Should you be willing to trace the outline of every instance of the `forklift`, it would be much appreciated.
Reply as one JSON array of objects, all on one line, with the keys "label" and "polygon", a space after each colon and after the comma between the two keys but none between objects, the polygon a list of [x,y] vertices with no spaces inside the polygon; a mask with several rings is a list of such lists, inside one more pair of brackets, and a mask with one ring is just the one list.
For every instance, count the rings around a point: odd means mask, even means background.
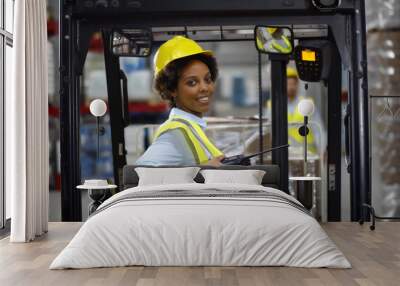
[{"label": "forklift", "polygon": [[[127,79],[120,66],[119,58],[128,56],[147,57],[155,47],[176,35],[183,35],[199,42],[253,41],[257,47],[257,29],[276,28],[285,30],[293,48],[287,53],[258,48],[259,54],[266,53],[271,63],[272,134],[272,148],[288,143],[286,68],[289,60],[295,60],[301,79],[307,82],[324,82],[328,92],[328,118],[327,221],[341,221],[341,127],[345,124],[345,139],[347,170],[350,174],[351,220],[363,222],[368,219],[363,205],[371,203],[370,161],[369,143],[365,9],[363,0],[255,0],[241,1],[231,0],[186,2],[175,0],[166,1],[152,0],[60,0],[60,96],[62,221],[82,221],[80,193],[75,191],[75,187],[81,183],[80,162],[80,89],[84,65],[92,35],[101,30],[104,50],[113,157],[114,182],[118,187],[122,181],[122,169],[126,164],[124,128],[129,125],[127,101]],[[288,149],[275,149],[272,154],[272,164],[279,165],[283,192],[288,192]],[[349,94],[344,122],[341,115],[342,70],[347,74],[349,84],[348,88]],[[262,97],[260,92],[259,120],[260,152],[263,151],[262,140]],[[259,73],[261,73],[261,59],[259,55]]]}]

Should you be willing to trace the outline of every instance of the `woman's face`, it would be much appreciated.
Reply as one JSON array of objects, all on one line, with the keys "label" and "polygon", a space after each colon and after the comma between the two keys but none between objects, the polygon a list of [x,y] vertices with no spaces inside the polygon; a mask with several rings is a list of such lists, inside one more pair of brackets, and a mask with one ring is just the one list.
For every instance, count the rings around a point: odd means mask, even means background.
[{"label": "woman's face", "polygon": [[201,61],[197,60],[193,60],[184,67],[179,78],[176,91],[171,94],[175,98],[176,106],[185,111],[200,117],[209,110],[209,105],[211,101],[214,90],[215,84],[212,79],[208,66]]}]

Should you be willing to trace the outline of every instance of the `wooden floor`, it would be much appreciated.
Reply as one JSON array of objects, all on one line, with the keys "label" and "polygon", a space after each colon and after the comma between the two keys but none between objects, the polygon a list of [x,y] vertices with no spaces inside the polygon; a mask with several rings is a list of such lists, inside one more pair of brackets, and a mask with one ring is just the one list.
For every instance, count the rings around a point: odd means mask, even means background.
[{"label": "wooden floor", "polygon": [[400,223],[394,222],[378,222],[377,229],[373,232],[369,230],[368,225],[361,226],[356,223],[331,223],[322,225],[329,235],[343,252],[352,264],[353,268],[348,270],[334,269],[314,269],[279,267],[132,267],[77,270],[48,270],[49,264],[68,242],[80,227],[81,223],[50,223],[48,234],[31,243],[23,244],[9,243],[9,238],[1,239],[0,244],[0,286],[35,285],[69,286],[82,285],[132,285],[143,286],[164,285],[168,286],[191,285],[225,285],[229,286],[240,285],[258,286],[265,285],[375,285],[389,286],[394,285],[400,285]]}]

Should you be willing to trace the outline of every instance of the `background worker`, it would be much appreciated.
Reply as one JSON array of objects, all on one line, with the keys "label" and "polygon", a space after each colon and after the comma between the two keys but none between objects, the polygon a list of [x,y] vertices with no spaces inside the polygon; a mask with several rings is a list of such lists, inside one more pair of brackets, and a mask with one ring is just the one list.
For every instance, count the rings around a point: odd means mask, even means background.
[{"label": "background worker", "polygon": [[217,64],[212,52],[204,49],[193,40],[180,36],[176,36],[160,46],[154,58],[155,88],[162,98],[169,101],[172,107],[168,120],[161,125],[155,134],[154,141],[142,156],[137,160],[136,165],[194,165],[198,164],[220,166],[223,155],[207,137],[204,132],[207,126],[206,121],[202,118],[204,113],[208,112],[212,99],[218,72]]},{"label": "background worker", "polygon": [[[297,71],[291,67],[287,67],[287,85],[288,107],[288,137],[291,151],[297,148],[302,148],[304,144],[304,137],[299,134],[298,130],[300,126],[304,122],[304,118],[297,109],[299,101],[306,98],[298,95],[299,91],[299,84],[300,84]],[[307,148],[309,153],[318,154],[325,151],[325,129],[319,112],[317,106],[315,106],[315,110],[308,120],[312,123],[308,127],[310,131],[307,136]],[[271,118],[271,100],[267,100],[267,114],[268,118]],[[317,124],[321,128],[315,128]]]}]

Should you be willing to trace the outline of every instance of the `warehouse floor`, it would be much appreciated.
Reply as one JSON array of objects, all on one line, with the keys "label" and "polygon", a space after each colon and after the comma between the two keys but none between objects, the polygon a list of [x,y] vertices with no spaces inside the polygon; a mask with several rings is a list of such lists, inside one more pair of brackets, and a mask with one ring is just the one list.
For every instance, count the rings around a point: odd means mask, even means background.
[{"label": "warehouse floor", "polygon": [[370,231],[367,224],[361,226],[356,223],[343,222],[323,224],[324,228],[331,238],[343,252],[352,264],[353,269],[320,269],[277,267],[141,267],[143,266],[75,270],[48,270],[49,265],[52,261],[68,243],[83,223],[62,223],[49,223],[49,232],[31,243],[20,243],[10,244],[8,237],[0,241],[0,285],[132,285],[141,286],[170,285],[241,285],[245,286],[280,285],[398,285],[398,274],[400,270],[400,234],[399,230],[400,224],[396,222],[378,222],[376,231]]}]

